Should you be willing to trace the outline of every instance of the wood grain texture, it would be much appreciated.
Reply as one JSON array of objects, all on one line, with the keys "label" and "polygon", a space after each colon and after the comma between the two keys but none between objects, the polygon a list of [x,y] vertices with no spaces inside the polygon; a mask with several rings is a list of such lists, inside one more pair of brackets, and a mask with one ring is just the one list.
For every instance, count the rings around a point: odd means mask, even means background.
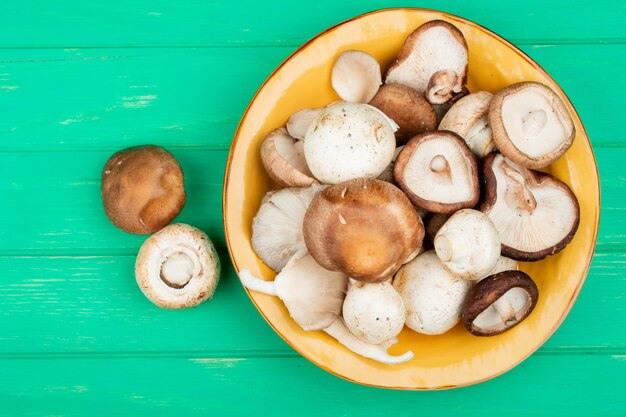
[{"label": "wood grain texture", "polygon": [[[423,393],[391,391],[358,386],[332,376],[303,359],[273,332],[248,300],[225,253],[221,214],[221,187],[228,149],[241,114],[265,77],[303,42],[330,26],[364,12],[398,5],[385,0],[296,2],[280,0],[271,3],[149,0],[118,2],[24,0],[0,6],[0,318],[0,417],[21,416],[302,415],[439,415],[484,416],[625,415],[626,340],[624,307],[626,300],[626,176],[624,172],[626,141],[621,122],[625,108],[620,89],[625,82],[626,34],[624,3],[614,0],[555,2],[532,0],[522,2],[429,0],[414,5],[442,10],[474,20],[515,43],[549,72],[573,101],[591,138],[599,165],[602,194],[601,229],[592,268],[576,304],[562,326],[532,357],[501,377],[476,386],[452,391]],[[99,175],[106,158],[121,148],[148,142],[171,148],[185,171],[188,201],[178,220],[203,228],[218,245],[224,271],[214,300],[185,311],[164,311],[153,306],[137,289],[133,275],[134,256],[145,237],[126,234],[111,226],[101,209]]]}]

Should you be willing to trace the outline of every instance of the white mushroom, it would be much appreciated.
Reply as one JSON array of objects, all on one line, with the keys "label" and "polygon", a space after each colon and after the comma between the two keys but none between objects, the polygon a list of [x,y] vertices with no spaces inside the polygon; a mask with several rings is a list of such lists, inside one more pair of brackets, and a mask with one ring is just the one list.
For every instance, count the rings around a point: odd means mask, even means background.
[{"label": "white mushroom", "polygon": [[295,113],[291,115],[286,124],[286,128],[288,132],[292,137],[300,140],[304,140],[307,130],[323,109],[319,108],[314,109],[306,108]]},{"label": "white mushroom", "polygon": [[363,342],[354,336],[345,325],[340,315],[348,281],[346,276],[339,272],[328,271],[317,264],[308,253],[303,256],[295,255],[273,281],[266,281],[253,276],[248,269],[241,270],[239,276],[243,285],[249,289],[270,295],[278,296],[285,304],[291,316],[304,331],[323,330],[334,338],[340,343],[359,355],[387,364],[401,363],[410,360],[413,355],[411,351],[399,356],[394,356],[387,353],[387,348],[396,343],[396,338],[377,345]]},{"label": "white mushroom", "polygon": [[497,261],[494,267],[487,275],[487,276],[496,274],[497,273],[512,270],[519,270],[519,266],[518,261],[512,259],[504,256],[500,256]]},{"label": "white mushroom", "polygon": [[508,86],[495,94],[491,103],[489,113],[489,120],[493,133],[493,139],[499,151],[513,161],[527,168],[537,169],[547,166],[562,156],[571,146],[575,137],[575,127],[565,105],[558,95],[548,87],[542,84],[534,82],[523,82]]},{"label": "white mushroom", "polygon": [[485,91],[480,91],[468,95],[462,98],[453,105],[440,122],[439,129],[452,131],[462,137],[476,156],[480,158],[484,157],[489,153],[495,150],[495,144],[493,143],[492,134],[488,119],[489,106],[493,95]]},{"label": "white mushroom", "polygon": [[137,283],[146,297],[159,307],[170,309],[177,309],[195,306],[212,297],[218,283],[220,272],[220,263],[214,246],[205,233],[189,225],[179,223],[169,225],[152,235],[143,243],[138,254],[135,265],[135,275]]},{"label": "white mushroom", "polygon": [[500,255],[500,239],[495,226],[485,214],[479,211],[470,209],[465,209],[457,212],[450,217],[437,232],[434,241],[435,251],[445,267],[453,273],[462,278],[475,281],[485,277],[495,266]]},{"label": "white mushroom", "polygon": [[302,231],[302,226],[305,213],[314,196],[324,187],[313,183],[309,188],[288,188],[277,191],[271,191],[266,194],[256,215],[253,220],[251,241],[253,249],[263,262],[276,272],[280,272],[291,257],[298,253],[303,253],[307,252]]},{"label": "white mushroom", "polygon": [[396,61],[387,72],[385,83],[396,83],[406,85],[419,91],[432,104],[442,104],[452,99],[455,94],[461,93],[467,77],[468,55],[467,44],[460,30],[450,23],[439,20],[433,20],[422,25],[408,36]]},{"label": "white mushroom", "polygon": [[573,239],[578,227],[580,219],[579,205],[576,197],[567,185],[549,174],[526,169],[498,153],[492,153],[486,158],[484,164],[484,174],[486,186],[485,197],[479,209],[489,216],[499,233],[502,246],[502,255],[521,261],[537,261],[559,252]]},{"label": "white mushroom", "polygon": [[382,82],[380,66],[374,57],[362,51],[350,50],[340,54],[335,63],[332,69],[331,78],[331,83],[334,89],[342,99],[349,102],[364,103],[368,103],[376,94]]},{"label": "white mushroom", "polygon": [[393,285],[400,294],[407,309],[406,325],[416,332],[431,335],[444,333],[456,325],[460,318],[462,305],[471,286],[470,282],[456,277],[445,268],[433,250],[423,253],[400,269],[394,278]]},{"label": "white mushroom", "polygon": [[395,144],[394,127],[382,112],[374,107],[364,104],[337,102],[325,108],[309,128],[305,137],[304,148],[306,161],[313,175],[320,181],[327,184],[335,184],[352,179],[361,178],[374,178],[381,174],[393,159]]},{"label": "white mushroom", "polygon": [[280,185],[286,187],[306,187],[317,181],[313,177],[306,163],[304,155],[304,145],[302,141],[296,140],[290,136],[285,128],[280,128],[271,132],[265,139],[261,147],[261,157],[264,167],[270,178]]},{"label": "white mushroom", "polygon": [[389,281],[369,284],[352,280],[349,287],[343,306],[343,318],[350,331],[361,340],[368,343],[379,344],[396,337],[402,330],[406,316],[406,311],[401,297]]}]

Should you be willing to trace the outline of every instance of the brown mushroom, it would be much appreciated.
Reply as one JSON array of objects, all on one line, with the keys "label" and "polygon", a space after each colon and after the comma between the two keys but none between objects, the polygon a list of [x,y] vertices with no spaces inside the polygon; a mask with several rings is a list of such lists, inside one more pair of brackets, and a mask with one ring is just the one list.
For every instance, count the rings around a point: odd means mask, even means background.
[{"label": "brown mushroom", "polygon": [[494,96],[490,105],[489,118],[495,144],[499,151],[513,161],[527,168],[537,169],[547,166],[562,156],[572,145],[575,135],[575,127],[564,103],[555,92],[545,85],[535,82],[521,82],[509,86],[497,92]]},{"label": "brown mushroom", "polygon": [[283,187],[306,187],[317,181],[313,177],[307,165],[304,155],[304,146],[302,141],[297,140],[290,136],[285,128],[280,128],[271,132],[265,139],[261,147],[261,157],[263,165],[270,178]]},{"label": "brown mushroom", "polygon": [[509,270],[486,277],[474,286],[469,292],[462,310],[462,322],[468,331],[477,336],[492,336],[500,334],[510,329],[520,323],[533,311],[538,299],[538,289],[533,281],[525,272]]},{"label": "brown mushroom", "polygon": [[101,191],[105,213],[113,224],[125,232],[136,234],[147,234],[156,232],[172,221],[181,212],[186,200],[183,173],[179,164],[173,155],[162,147],[149,145],[124,149],[112,155],[105,165],[102,174]]},{"label": "brown mushroom", "polygon": [[471,208],[478,202],[480,191],[477,165],[475,157],[463,139],[454,133],[446,131],[433,131],[421,134],[410,140],[404,147],[396,159],[394,169],[394,177],[396,182],[407,195],[413,204],[430,212],[443,213],[452,213],[463,208]]},{"label": "brown mushroom", "polygon": [[487,214],[498,230],[502,246],[502,255],[520,261],[537,261],[561,251],[573,238],[579,225],[579,205],[576,197],[567,185],[551,175],[527,169],[509,160],[499,153],[492,153],[485,158],[484,173],[486,188],[485,198],[479,209]]},{"label": "brown mushroom", "polygon": [[369,104],[378,108],[395,122],[399,126],[399,130],[395,133],[397,145],[401,145],[405,143],[414,136],[425,131],[433,130],[437,128],[437,116],[431,104],[416,90],[407,86],[399,84],[386,84],[381,86],[377,93]]},{"label": "brown mushroom", "polygon": [[450,100],[456,93],[460,93],[466,82],[468,61],[468,50],[466,42],[461,31],[453,25],[447,22],[439,20],[433,20],[422,25],[408,36],[395,62],[389,69],[386,76],[385,84],[397,83],[406,85],[417,90],[432,104],[443,104]]},{"label": "brown mushroom", "polygon": [[329,270],[342,272],[358,281],[367,282],[381,282],[391,277],[409,257],[418,250],[423,240],[424,232],[423,226],[415,210],[405,195],[395,185],[376,179],[355,179],[328,188],[318,193],[311,203],[305,214],[303,229],[305,243],[310,253],[321,266]]}]

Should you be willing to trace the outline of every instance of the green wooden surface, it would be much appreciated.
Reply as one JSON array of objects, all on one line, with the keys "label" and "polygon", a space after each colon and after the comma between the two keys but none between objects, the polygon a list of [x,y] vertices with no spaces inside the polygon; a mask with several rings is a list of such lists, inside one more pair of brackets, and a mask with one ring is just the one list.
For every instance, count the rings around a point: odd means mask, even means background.
[{"label": "green wooden surface", "polygon": [[[477,386],[444,392],[400,392],[363,387],[335,378],[299,356],[274,333],[255,310],[239,284],[226,253],[221,220],[221,188],[226,156],[236,125],[246,105],[264,78],[300,44],[329,26],[368,10],[401,5],[387,1],[320,1],[310,4],[282,0],[273,2],[124,1],[5,2],[0,8],[0,297],[0,416],[52,416],[307,415],[520,415],[626,415],[626,357],[626,170],[626,138],[622,128],[626,53],[625,4],[613,0],[554,2],[531,0],[514,4],[492,0],[480,2],[428,1],[404,5],[440,9],[472,19],[516,43],[555,78],[575,104],[591,138],[600,169],[603,204],[598,246],[589,277],[572,311],[558,331],[534,355],[507,374]],[[136,287],[133,276],[134,256],[144,238],[125,234],[109,224],[102,212],[99,191],[100,170],[110,154],[123,147],[152,142],[171,148],[185,171],[189,201],[178,219],[205,229],[219,246],[225,272],[214,300],[186,311],[163,311],[150,304]]]}]

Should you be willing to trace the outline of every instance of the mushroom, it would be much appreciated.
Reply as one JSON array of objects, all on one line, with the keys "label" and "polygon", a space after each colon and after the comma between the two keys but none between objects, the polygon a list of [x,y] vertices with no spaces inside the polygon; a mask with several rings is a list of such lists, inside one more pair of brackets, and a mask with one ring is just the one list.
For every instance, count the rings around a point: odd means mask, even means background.
[{"label": "mushroom", "polygon": [[393,285],[401,296],[407,309],[406,325],[416,332],[431,335],[442,334],[456,325],[460,320],[462,305],[471,286],[470,282],[457,277],[445,268],[433,250],[422,253],[409,263],[400,268],[393,281]]},{"label": "mushroom", "polygon": [[527,169],[515,163],[498,153],[491,153],[484,161],[484,173],[486,188],[484,200],[479,209],[488,215],[498,231],[502,245],[502,254],[518,261],[537,261],[559,252],[572,240],[578,228],[580,216],[577,198],[566,184],[551,175]]},{"label": "mushroom", "polygon": [[373,344],[379,344],[396,337],[401,331],[404,326],[406,311],[401,297],[388,280],[378,283],[364,283],[351,280],[343,305],[343,318],[349,330],[362,341]]},{"label": "mushroom", "polygon": [[364,104],[341,102],[337,102],[328,106],[320,113],[307,132],[304,144],[305,158],[312,173],[320,182],[328,184],[335,184],[355,178],[374,178],[381,174],[393,159],[395,144],[394,127],[383,113],[371,106]]},{"label": "mushroom", "polygon": [[362,51],[354,50],[349,50],[340,54],[335,63],[332,69],[331,78],[331,83],[333,88],[342,99],[348,102],[363,103],[368,103],[376,94],[382,82],[380,66],[374,57]]},{"label": "mushroom", "polygon": [[439,129],[452,131],[462,137],[475,155],[479,158],[484,158],[486,155],[495,150],[495,145],[493,142],[491,129],[489,125],[488,116],[489,106],[493,95],[485,91],[480,91],[468,95],[462,98],[453,105],[443,118],[439,125]]},{"label": "mushroom", "polygon": [[290,315],[304,331],[323,330],[352,351],[365,357],[388,364],[401,363],[411,359],[413,355],[410,351],[400,356],[394,356],[387,353],[387,348],[398,341],[393,338],[379,345],[369,344],[357,339],[347,328],[340,315],[348,281],[346,276],[340,272],[328,271],[317,264],[309,254],[295,255],[273,281],[266,281],[253,276],[248,269],[241,270],[239,274],[242,283],[246,288],[259,292],[279,297],[284,303]]},{"label": "mushroom", "polygon": [[289,259],[297,253],[306,253],[306,248],[302,231],[302,225],[306,210],[316,193],[324,188],[316,183],[306,188],[287,188],[277,191],[271,191],[266,194],[257,213],[252,222],[252,234],[251,243],[254,250],[264,263],[276,272],[280,272],[287,263]]},{"label": "mushroom", "polygon": [[470,291],[463,307],[462,314],[463,323],[469,332],[477,336],[494,336],[510,329],[520,323],[533,311],[538,299],[538,290],[536,284],[528,275],[521,271],[510,270],[488,276],[477,284]]},{"label": "mushroom", "polygon": [[359,281],[366,282],[379,282],[390,278],[398,269],[421,245],[424,234],[423,226],[415,210],[405,195],[396,187],[386,182],[375,179],[357,179],[329,187],[321,192],[314,198],[306,212],[303,226],[304,240],[310,253],[321,266],[330,270],[338,270]]},{"label": "mushroom", "polygon": [[318,116],[322,109],[318,108],[314,109],[306,108],[295,113],[290,116],[286,124],[286,128],[288,132],[292,137],[300,140],[304,140],[307,131],[309,127]]},{"label": "mushroom", "polygon": [[261,157],[263,165],[270,178],[280,185],[286,187],[306,187],[316,182],[307,166],[304,154],[304,146],[302,141],[296,140],[290,136],[285,128],[280,128],[271,132],[264,140],[261,147]]},{"label": "mushroom", "polygon": [[172,154],[162,147],[150,145],[127,148],[111,156],[105,165],[102,173],[101,188],[102,198],[105,212],[110,221],[117,227],[126,232],[136,234],[147,234],[156,232],[172,221],[181,212],[186,200],[183,173],[178,162]]},{"label": "mushroom", "polygon": [[459,100],[469,94],[469,91],[465,85],[460,93],[455,93],[451,99],[445,103],[441,104],[433,104],[433,108],[437,116],[438,125],[445,115],[454,104]]},{"label": "mushroom", "polygon": [[403,148],[403,146],[399,146],[395,150],[393,159],[385,169],[377,178],[384,181],[389,182],[393,184],[394,182],[393,172],[394,168],[395,161],[397,157]]},{"label": "mushroom", "polygon": [[371,105],[379,109],[393,120],[399,126],[399,130],[395,134],[396,140],[398,145],[404,144],[411,138],[420,133],[431,130],[437,129],[437,116],[431,104],[416,90],[407,86],[399,84],[386,84],[381,86],[378,92],[370,102]]},{"label": "mushroom", "polygon": [[501,246],[498,231],[487,215],[479,211],[470,209],[464,209],[455,213],[444,223],[435,236],[434,243],[435,250],[445,268],[461,278],[473,281],[483,278],[494,268],[500,256],[500,250]]},{"label": "mushroom", "polygon": [[537,169],[547,166],[562,156],[571,146],[575,137],[575,129],[574,124],[563,102],[555,92],[545,85],[535,82],[521,82],[509,86],[497,92],[494,96],[490,105],[489,114],[489,123],[491,127],[495,144],[499,151],[514,162],[527,168]]},{"label": "mushroom", "polygon": [[388,70],[385,81],[386,84],[396,83],[406,85],[420,92],[432,104],[443,104],[450,100],[455,94],[461,92],[467,78],[468,56],[468,50],[466,42],[460,30],[450,23],[439,20],[433,20],[422,25],[408,36],[396,60]]},{"label": "mushroom", "polygon": [[476,159],[463,139],[454,133],[446,131],[434,131],[421,134],[410,140],[404,147],[396,159],[394,169],[394,177],[396,182],[409,198],[413,204],[430,212],[443,213],[452,213],[463,208],[472,207],[478,202],[480,191]]},{"label": "mushroom", "polygon": [[135,277],[140,289],[148,299],[161,308],[174,309],[193,307],[208,299],[212,298],[219,280],[220,270],[220,262],[214,246],[205,233],[198,229],[185,224],[177,223],[165,227],[148,238],[142,245],[137,256],[135,266]]},{"label": "mushroom", "polygon": [[510,258],[504,256],[500,256],[494,267],[487,275],[488,276],[501,272],[513,270],[518,270],[519,266],[517,261]]}]

